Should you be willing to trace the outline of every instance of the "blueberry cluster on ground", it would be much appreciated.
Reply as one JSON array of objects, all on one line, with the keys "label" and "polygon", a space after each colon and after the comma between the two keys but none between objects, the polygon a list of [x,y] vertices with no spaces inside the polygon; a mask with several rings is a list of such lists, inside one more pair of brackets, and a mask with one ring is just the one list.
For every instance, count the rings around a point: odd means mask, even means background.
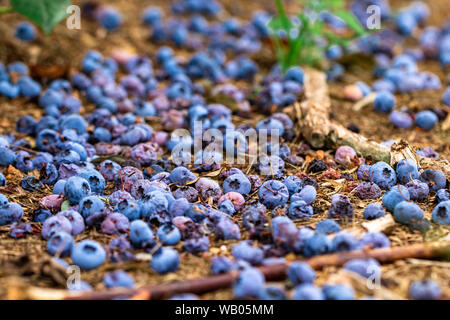
[{"label": "blueberry cluster on ground", "polygon": [[[49,80],[34,76],[33,67],[22,61],[0,61],[0,102],[5,104],[26,103],[40,110],[17,118],[13,129],[0,134],[0,223],[3,243],[35,243],[34,249],[25,251],[25,256],[39,253],[63,269],[75,265],[81,269],[82,282],[66,283],[47,272],[33,270],[35,285],[82,291],[128,287],[179,280],[197,275],[214,275],[237,270],[240,274],[226,298],[322,300],[374,299],[345,282],[328,281],[326,277],[337,270],[314,271],[307,263],[295,262],[289,265],[287,282],[269,283],[256,267],[333,253],[397,246],[445,237],[450,230],[450,198],[448,170],[437,167],[421,168],[414,159],[403,159],[394,164],[364,158],[352,146],[344,145],[334,150],[315,150],[301,137],[302,133],[290,108],[294,103],[304,101],[304,68],[294,65],[284,72],[276,63],[268,66],[253,57],[271,41],[267,25],[271,12],[257,10],[248,21],[228,14],[223,4],[217,1],[179,0],[169,8],[154,6],[146,8],[140,17],[132,17],[113,6],[85,4],[82,11],[108,36],[121,32],[129,19],[139,19],[156,51],[149,53],[117,49],[108,54],[89,49],[70,75]],[[408,137],[417,132],[444,132],[450,109],[450,87],[445,88],[447,79],[419,67],[423,61],[431,61],[443,71],[450,66],[450,22],[439,27],[426,25],[431,10],[421,1],[395,11],[386,0],[368,1],[352,1],[351,10],[363,23],[368,5],[379,4],[386,28],[356,41],[350,48],[330,47],[326,57],[330,63],[326,70],[330,87],[345,79],[346,73],[341,57],[358,52],[374,56],[373,84],[360,81],[343,86],[342,99],[354,102],[371,95],[370,107]],[[432,264],[408,279],[408,287],[393,282],[383,285],[401,288],[401,297],[413,299],[437,299],[449,297],[448,278],[431,277]],[[365,279],[379,273],[381,279],[397,274],[374,259],[353,259],[342,268]],[[242,132],[251,128],[260,133],[267,130],[280,138],[280,144],[266,143],[263,157],[255,159],[248,157],[251,146]],[[368,231],[358,238],[349,231],[353,225],[382,218],[391,214],[396,222],[395,231],[388,233]],[[403,95],[439,91],[439,105],[426,105],[421,112],[400,103]],[[205,139],[199,152],[193,153],[194,137],[179,137],[177,129],[195,132],[199,123],[204,130],[215,129],[222,134],[220,139]],[[15,39],[24,46],[32,46],[40,35],[32,24],[21,21],[13,31]],[[226,150],[235,148],[247,154],[245,164],[227,163],[226,155],[211,146]],[[442,156],[429,145],[416,150],[418,156],[434,159],[447,157],[445,149]],[[346,29],[340,18],[325,14],[322,18],[332,29]],[[400,52],[394,44],[414,40],[417,44]],[[194,299],[197,295],[178,295],[172,299]],[[6,271],[9,258],[1,262]],[[388,140],[382,143],[389,146],[395,142]],[[195,271],[199,264],[205,270]],[[400,263],[393,269],[406,267]]]}]

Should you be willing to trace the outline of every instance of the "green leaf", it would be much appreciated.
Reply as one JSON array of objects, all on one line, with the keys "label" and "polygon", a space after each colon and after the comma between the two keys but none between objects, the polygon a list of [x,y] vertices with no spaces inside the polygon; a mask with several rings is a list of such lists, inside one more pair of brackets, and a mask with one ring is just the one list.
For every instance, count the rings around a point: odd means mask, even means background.
[{"label": "green leaf", "polygon": [[268,26],[271,30],[275,31],[280,30],[284,30],[288,32],[292,27],[293,25],[291,21],[287,18],[285,17],[278,16],[271,18],[272,19],[268,22]]},{"label": "green leaf", "polygon": [[67,200],[66,200],[62,203],[61,208],[60,210],[63,211],[68,210],[71,206],[70,202]]},{"label": "green leaf", "polygon": [[334,14],[343,20],[347,25],[350,28],[359,36],[365,35],[366,31],[362,26],[357,18],[351,13],[347,11],[341,10],[342,11],[338,11],[334,12]]},{"label": "green leaf", "polygon": [[55,26],[67,16],[66,10],[71,4],[71,0],[11,0],[11,4],[14,10],[18,12],[32,21],[42,28],[44,32],[48,35]]}]

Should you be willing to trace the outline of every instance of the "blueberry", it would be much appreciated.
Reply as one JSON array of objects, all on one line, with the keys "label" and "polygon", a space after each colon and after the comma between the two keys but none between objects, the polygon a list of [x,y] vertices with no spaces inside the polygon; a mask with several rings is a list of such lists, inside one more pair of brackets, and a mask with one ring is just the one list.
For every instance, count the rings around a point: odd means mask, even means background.
[{"label": "blueberry", "polygon": [[442,171],[438,170],[429,169],[425,169],[420,175],[419,180],[428,184],[430,190],[433,191],[437,191],[441,189],[444,189],[446,185],[446,177],[444,173]]},{"label": "blueberry", "polygon": [[344,284],[339,284],[333,285],[325,284],[322,289],[325,296],[326,300],[352,300],[355,298],[355,294],[353,288],[348,285]]},{"label": "blueberry", "polygon": [[15,37],[23,41],[32,41],[35,39],[36,35],[36,30],[34,26],[30,23],[26,22],[22,22],[17,25],[15,32]]},{"label": "blueberry", "polygon": [[295,287],[292,294],[292,298],[295,300],[323,300],[325,299],[324,294],[323,294],[321,289],[316,286],[312,284],[306,283],[308,284],[302,284],[298,286]]},{"label": "blueberry", "polygon": [[241,194],[246,195],[251,192],[251,184],[248,178],[243,174],[234,174],[228,177],[227,177],[223,183],[223,192],[225,193],[232,192],[236,192]]},{"label": "blueberry", "polygon": [[160,21],[162,17],[162,13],[160,8],[158,7],[148,7],[144,12],[142,18],[143,23],[151,26],[155,24],[156,22]]},{"label": "blueberry", "polygon": [[357,250],[359,249],[359,245],[358,241],[354,236],[349,233],[345,231],[341,231],[335,235],[331,243],[331,247],[333,252],[337,252],[350,251]]},{"label": "blueberry", "polygon": [[77,265],[83,269],[88,270],[94,269],[98,267],[104,263],[106,259],[106,252],[102,246],[98,242],[91,240],[84,240],[79,243],[75,245],[73,249],[71,254],[73,263]]},{"label": "blueberry", "polygon": [[361,182],[355,189],[355,194],[361,199],[376,199],[380,197],[381,195],[381,191],[380,187],[376,184],[372,182]]},{"label": "blueberry", "polygon": [[72,233],[72,226],[70,222],[66,217],[62,216],[52,216],[43,222],[42,229],[41,228],[42,237],[47,240],[48,239],[54,234],[58,232],[63,231],[70,234]]},{"label": "blueberry", "polygon": [[366,278],[368,278],[374,275],[379,275],[381,272],[381,267],[379,263],[374,259],[368,258],[370,259],[355,259],[348,262],[342,267],[346,270],[348,270],[354,272]]},{"label": "blueberry", "polygon": [[123,19],[121,15],[115,8],[111,7],[103,7],[105,8],[101,8],[98,14],[98,21],[103,27],[109,31],[115,30],[119,28],[122,23]]},{"label": "blueberry", "polygon": [[335,160],[339,163],[343,164],[344,165],[350,165],[354,159],[358,159],[357,156],[356,152],[352,147],[348,146],[340,146],[336,151],[335,156]]},{"label": "blueberry", "polygon": [[300,191],[302,187],[302,183],[301,179],[294,175],[295,176],[290,176],[284,179],[282,182],[287,188],[289,192],[290,196]]},{"label": "blueberry", "polygon": [[0,208],[5,207],[9,202],[6,196],[0,193]]},{"label": "blueberry", "polygon": [[229,272],[233,267],[233,261],[232,261],[228,258],[224,256],[217,256],[211,260],[211,273],[215,275],[218,274]]},{"label": "blueberry", "polygon": [[440,202],[433,210],[432,213],[432,218],[434,222],[444,225],[450,225],[450,200]]},{"label": "blueberry", "polygon": [[175,183],[179,185],[184,185],[188,182],[192,181],[196,179],[196,176],[186,168],[184,167],[178,167],[174,169],[173,169],[169,176],[169,179],[171,183]]},{"label": "blueberry", "polygon": [[5,176],[4,177],[3,173],[0,172],[0,187],[2,187],[6,185],[7,184]]},{"label": "blueberry", "polygon": [[246,268],[241,272],[233,285],[233,290],[235,297],[239,299],[248,298],[258,298],[263,290],[264,290],[264,286],[265,282],[264,276],[258,269],[254,268]]},{"label": "blueberry", "polygon": [[[83,178],[89,183],[90,189],[93,193],[102,194],[103,194],[105,188],[106,182],[103,176],[97,170],[93,169],[85,169],[87,170],[82,170],[79,175],[82,179]],[[70,178],[68,181],[69,182]]]},{"label": "blueberry", "polygon": [[393,94],[391,92],[387,91],[380,91],[379,93],[378,91],[374,102],[374,107],[378,112],[389,113],[391,112],[395,105],[395,98]]},{"label": "blueberry", "polygon": [[241,235],[240,230],[238,225],[232,222],[232,220],[225,217],[221,217],[220,221],[216,226],[215,233],[218,239],[222,239],[229,240],[233,239],[236,240],[240,239]]},{"label": "blueberry", "polygon": [[5,205],[5,199],[0,199],[0,204],[1,202],[0,211],[0,225],[6,225],[11,224],[15,222],[19,222],[23,215],[23,210],[21,206],[19,204],[15,203],[6,203]]},{"label": "blueberry", "polygon": [[400,111],[392,111],[389,116],[390,120],[395,127],[403,129],[407,129],[411,127],[413,124],[413,119],[408,113]]},{"label": "blueberry", "polygon": [[196,182],[195,187],[198,190],[201,197],[203,199],[206,201],[211,197],[212,200],[216,203],[222,195],[222,191],[219,185],[216,181],[213,180],[208,178],[202,177]]},{"label": "blueberry", "polygon": [[427,110],[420,112],[416,114],[415,124],[420,128],[426,131],[430,130],[435,126],[438,121],[439,120],[437,116],[434,112]]},{"label": "blueberry", "polygon": [[412,202],[406,201],[402,201],[395,206],[394,212],[394,216],[395,220],[401,223],[405,224],[409,224],[414,222],[415,221],[422,220],[424,217],[424,213],[422,209],[416,204]]},{"label": "blueberry", "polygon": [[47,250],[51,255],[56,256],[54,255],[61,257],[67,256],[71,254],[71,251],[74,244],[74,240],[71,234],[68,233],[63,231],[61,231],[53,234],[48,241],[47,246]]},{"label": "blueberry", "polygon": [[131,242],[135,248],[145,248],[149,246],[153,246],[155,242],[153,237],[153,233],[148,224],[141,220],[136,220],[130,223],[130,238]]},{"label": "blueberry", "polygon": [[409,292],[409,297],[415,300],[438,300],[441,295],[441,289],[439,285],[435,282],[431,280],[423,280],[419,281],[415,281],[410,285]]},{"label": "blueberry", "polygon": [[0,166],[7,166],[11,165],[14,161],[15,160],[15,156],[14,152],[7,148],[3,147],[0,146]]},{"label": "blueberry", "polygon": [[331,199],[331,204],[328,213],[328,218],[336,218],[352,220],[354,213],[354,208],[352,204],[351,205],[350,200],[347,196],[339,194],[334,194]]},{"label": "blueberry", "polygon": [[365,208],[363,214],[365,219],[370,220],[377,219],[382,217],[385,216],[385,212],[386,213],[383,207],[378,203],[371,203]]},{"label": "blueberry", "polygon": [[369,174],[370,180],[377,184],[380,188],[384,189],[388,189],[396,184],[397,180],[395,171],[388,164],[381,161],[374,164],[370,167]]},{"label": "blueberry", "polygon": [[33,117],[31,116],[22,116],[16,123],[16,131],[22,133],[24,133],[28,135],[33,135],[35,131],[36,123]]},{"label": "blueberry", "polygon": [[316,232],[321,233],[327,234],[336,233],[342,230],[341,229],[341,228],[337,222],[333,220],[327,219],[319,222],[316,226]]},{"label": "blueberry", "polygon": [[293,194],[290,199],[291,203],[296,201],[301,200],[309,204],[313,203],[316,197],[317,193],[316,189],[312,186],[311,185],[307,185],[303,187],[302,187],[300,191],[300,192]]},{"label": "blueberry", "polygon": [[250,241],[242,241],[235,245],[232,250],[233,257],[237,260],[243,260],[253,265],[260,265],[264,257],[264,255],[263,250],[258,247],[256,247],[252,246],[252,242]]},{"label": "blueberry", "polygon": [[183,247],[186,251],[194,254],[197,253],[203,252],[208,250],[209,246],[209,238],[205,236],[203,237],[196,237],[188,239],[184,241]]},{"label": "blueberry", "polygon": [[107,181],[114,181],[115,177],[118,176],[119,171],[121,170],[121,166],[115,162],[110,160],[106,160],[102,162],[101,162],[98,170],[103,176]]},{"label": "blueberry", "polygon": [[382,199],[382,203],[385,208],[390,212],[394,212],[394,210],[397,205],[398,204],[403,201],[409,201],[410,199],[410,195],[408,190],[405,186],[398,185],[393,187],[390,190],[385,193]]},{"label": "blueberry", "polygon": [[158,273],[163,274],[176,271],[179,267],[180,263],[180,259],[178,253],[175,249],[169,248],[162,248],[161,250],[156,252],[152,257],[150,265],[152,269]]},{"label": "blueberry", "polygon": [[235,210],[233,202],[231,200],[225,199],[219,203],[218,210],[219,210],[231,216],[232,216],[235,214],[236,210]]},{"label": "blueberry", "polygon": [[82,215],[85,219],[96,212],[103,210],[105,207],[104,202],[97,196],[89,196],[82,198],[78,205],[78,210]]},{"label": "blueberry", "polygon": [[303,70],[299,67],[291,67],[291,68],[287,70],[285,75],[284,78],[285,81],[294,81],[300,84],[303,84],[304,78],[304,74]]},{"label": "blueberry", "polygon": [[84,231],[85,227],[84,220],[82,216],[76,211],[70,209],[63,211],[59,212],[56,216],[62,216],[68,219],[71,224],[72,228],[71,234],[74,236],[81,234]]},{"label": "blueberry", "polygon": [[261,186],[258,193],[260,201],[269,209],[272,209],[279,205],[281,205],[287,202],[289,197],[289,192],[286,186],[282,182],[275,180],[268,180]]},{"label": "blueberry", "polygon": [[303,262],[294,262],[292,263],[291,263],[288,269],[288,275],[289,279],[292,283],[295,286],[301,284],[305,284],[307,283],[312,284],[316,276],[315,272],[307,263]]},{"label": "blueberry", "polygon": [[297,200],[299,201],[291,202],[291,203],[289,207],[288,216],[292,219],[298,219],[308,217],[312,217],[313,213],[313,208],[305,202],[301,200]]},{"label": "blueberry", "polygon": [[120,213],[115,212],[110,214],[105,218],[101,224],[101,232],[105,234],[118,235],[122,235],[127,233],[130,225],[128,218],[124,215]]},{"label": "blueberry", "polygon": [[378,232],[367,232],[361,237],[360,242],[361,247],[364,247],[369,246],[374,249],[381,248],[385,248],[390,247],[390,241],[387,237],[387,236],[382,233]]},{"label": "blueberry", "polygon": [[429,193],[429,189],[428,184],[419,180],[414,179],[409,182],[405,185],[407,188],[410,195],[410,200],[418,201],[422,201],[425,200]]},{"label": "blueberry", "polygon": [[107,273],[104,277],[104,282],[106,287],[109,288],[123,287],[126,288],[134,287],[135,283],[133,277],[129,275],[129,274],[122,270],[118,270],[116,271]]},{"label": "blueberry", "polygon": [[286,294],[283,288],[279,286],[271,285],[273,286],[268,286],[264,288],[264,289],[261,293],[259,299],[266,300],[286,300]]},{"label": "blueberry", "polygon": [[73,176],[68,179],[67,180],[64,187],[64,193],[68,200],[72,203],[79,203],[81,199],[89,195],[91,191],[91,188],[87,180],[77,176]]},{"label": "blueberry", "polygon": [[446,106],[450,107],[450,87],[447,87],[447,88],[444,93],[442,97],[442,101]]},{"label": "blueberry", "polygon": [[42,188],[42,184],[36,177],[32,176],[25,176],[21,181],[21,187],[26,190],[31,192]]},{"label": "blueberry", "polygon": [[[41,182],[47,185],[52,185],[56,183],[58,179],[58,175],[59,175],[55,165],[54,166],[51,162],[50,164],[47,164],[40,169],[40,178]],[[58,180],[61,181],[65,181],[63,180]]]},{"label": "blueberry", "polygon": [[325,254],[331,252],[332,246],[331,247],[331,242],[325,234],[319,233],[315,233],[314,235],[310,237],[305,240],[304,248],[304,252],[305,256],[310,257]]},{"label": "blueberry", "polygon": [[180,240],[181,239],[181,235],[180,231],[177,227],[172,224],[163,224],[163,225],[159,227],[157,231],[157,235],[162,244],[169,245],[173,245],[177,244]]},{"label": "blueberry", "polygon": [[438,203],[450,200],[450,190],[448,189],[441,189],[436,192],[436,196],[435,198]]},{"label": "blueberry", "polygon": [[124,199],[119,201],[115,208],[115,211],[119,212],[125,216],[131,221],[138,219],[140,216],[140,208],[138,204],[135,200],[129,199]]},{"label": "blueberry", "polygon": [[259,135],[264,134],[268,136],[273,136],[271,135],[275,133],[280,137],[283,135],[284,131],[284,126],[282,122],[274,118],[270,118],[261,121],[256,125],[256,129]]},{"label": "blueberry", "polygon": [[418,169],[416,164],[413,160],[409,159],[402,159],[397,163],[396,168],[397,177],[398,181],[402,184],[405,184],[414,179],[415,179],[419,178],[419,174]]},{"label": "blueberry", "polygon": [[33,220],[33,222],[43,222],[48,218],[52,216],[52,213],[48,210],[41,208],[40,208],[32,212]]}]

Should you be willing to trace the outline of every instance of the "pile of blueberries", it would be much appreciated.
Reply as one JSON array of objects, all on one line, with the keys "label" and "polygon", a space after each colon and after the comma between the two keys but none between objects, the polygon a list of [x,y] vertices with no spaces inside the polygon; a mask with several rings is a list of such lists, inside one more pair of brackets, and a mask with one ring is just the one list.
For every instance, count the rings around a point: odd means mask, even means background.
[{"label": "pile of blueberries", "polygon": [[[207,49],[195,53],[187,60],[179,58],[169,46],[161,46],[153,59],[117,50],[110,59],[95,51],[87,52],[81,64],[81,70],[69,79],[55,79],[47,85],[31,79],[27,66],[20,61],[0,66],[0,95],[10,99],[27,98],[44,109],[40,120],[28,115],[18,119],[16,126],[17,135],[7,134],[0,135],[0,165],[5,173],[11,165],[26,175],[20,186],[31,193],[52,186],[53,194],[45,196],[26,220],[42,224],[41,235],[47,242],[47,252],[65,267],[69,260],[84,270],[93,270],[107,262],[116,263],[134,260],[137,250],[152,254],[150,268],[163,275],[178,270],[181,262],[179,250],[198,255],[209,250],[211,239],[233,241],[232,258],[218,255],[211,260],[211,274],[217,274],[237,270],[242,271],[233,287],[236,298],[287,299],[286,288],[266,284],[263,274],[255,267],[285,262],[285,255],[293,253],[310,257],[329,253],[372,248],[390,248],[390,240],[382,233],[368,232],[358,239],[338,225],[354,218],[354,207],[346,194],[333,194],[327,217],[313,228],[296,226],[294,220],[311,218],[318,213],[314,205],[319,189],[318,181],[329,172],[339,175],[337,168],[358,166],[356,174],[361,183],[355,186],[355,194],[361,199],[378,200],[365,207],[364,218],[370,220],[383,217],[388,209],[397,221],[414,229],[426,230],[432,223],[450,225],[450,195],[445,174],[438,170],[418,168],[414,161],[403,159],[394,168],[384,162],[369,164],[347,145],[338,148],[333,159],[310,161],[306,172],[288,176],[285,164],[301,166],[310,147],[303,145],[291,151],[288,145],[296,136],[292,119],[280,110],[301,98],[303,88],[303,70],[294,66],[283,74],[277,66],[260,81],[256,95],[234,85],[229,80],[253,81],[259,67],[247,56],[257,50],[268,34],[266,23],[271,15],[257,12],[250,23],[244,24],[234,18],[214,24],[208,20],[220,13],[220,5],[214,1],[186,0],[175,3],[173,14],[192,14],[190,20],[164,20],[161,9],[152,7],[145,11],[142,22],[152,30],[151,41],[170,42],[179,47]],[[182,144],[191,148],[193,141],[190,137],[181,139],[173,132],[179,128],[195,129],[194,124],[200,122],[205,130],[211,128],[222,130],[226,136],[220,143],[247,143],[240,130],[252,125],[233,125],[232,114],[251,116],[251,106],[258,106],[258,111],[272,114],[255,125],[256,130],[275,130],[284,141],[275,148],[269,143],[267,157],[253,165],[254,174],[223,166],[223,155],[215,151],[200,151],[193,157],[200,160],[200,166],[190,166],[191,153],[181,154],[182,162],[174,163],[166,154]],[[396,103],[391,91],[404,92],[400,84],[414,74],[434,88],[441,85],[436,77],[418,73],[415,58],[409,53],[394,58],[392,67],[378,63],[377,70],[384,66],[383,77],[373,89],[379,91],[375,103],[376,109],[388,113]],[[290,264],[288,275],[293,287],[291,299],[355,299],[355,292],[351,287],[341,284],[327,284],[320,288],[314,285],[315,271],[304,262]],[[0,225],[10,225],[11,236],[18,239],[34,232],[30,224],[23,221],[23,208],[0,193]],[[109,31],[120,28],[123,18],[116,9],[109,7],[95,8],[92,16]],[[440,287],[432,281],[424,280],[411,284],[410,297],[417,299],[435,299],[440,297]],[[109,288],[135,286],[134,278],[122,270],[105,274],[104,283]],[[343,267],[368,278],[372,269],[381,267],[374,259],[355,259]],[[74,238],[88,229],[115,237],[105,246],[89,239],[76,242]],[[16,36],[23,41],[33,41],[36,31],[24,22],[17,27]],[[417,203],[429,199],[431,194],[437,202],[430,221]],[[238,106],[237,111],[218,103],[208,104],[207,99],[214,95],[225,96]],[[429,116],[417,114],[415,124],[422,128],[431,128]],[[374,36],[370,51],[378,52],[390,38],[379,37],[379,47]],[[443,28],[433,46],[445,43],[449,28]],[[341,28],[336,17],[324,14],[323,19],[332,26]],[[88,283],[80,281],[69,290],[92,290]],[[145,120],[157,118],[163,129],[155,131]],[[198,79],[207,79],[215,86],[209,91]],[[328,52],[330,59],[339,57],[340,48]],[[96,106],[91,113],[85,113],[82,105]],[[435,156],[431,149],[423,149],[422,155]],[[0,173],[0,187],[7,184],[5,176]],[[226,57],[230,52],[238,56],[227,62]],[[180,295],[177,299],[196,298],[192,295]],[[367,95],[372,88],[360,84]],[[443,100],[448,103],[450,93],[448,89]],[[351,175],[341,174],[342,178],[355,180]],[[379,53],[389,63],[388,53]]]}]

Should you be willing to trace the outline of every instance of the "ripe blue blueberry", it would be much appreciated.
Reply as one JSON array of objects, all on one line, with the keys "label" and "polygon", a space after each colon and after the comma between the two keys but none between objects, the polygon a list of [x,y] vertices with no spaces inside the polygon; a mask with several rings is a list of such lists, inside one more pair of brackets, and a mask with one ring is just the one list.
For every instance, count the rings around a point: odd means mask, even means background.
[{"label": "ripe blue blueberry", "polygon": [[104,7],[106,8],[101,8],[98,14],[98,21],[103,27],[109,31],[115,30],[120,27],[121,24],[123,19],[121,15],[115,8],[111,7]]},{"label": "ripe blue blueberry", "polygon": [[286,178],[282,180],[282,182],[287,188],[289,192],[290,196],[300,191],[302,187],[302,183],[301,179],[294,175],[293,176],[289,176]]},{"label": "ripe blue blueberry", "polygon": [[348,285],[344,284],[339,284],[333,285],[325,284],[322,289],[326,299],[329,300],[351,300],[355,299],[355,294],[353,288]]},{"label": "ripe blue blueberry", "polygon": [[385,248],[390,247],[390,241],[387,237],[387,236],[380,232],[367,232],[362,236],[360,240],[360,244],[362,248],[369,246],[374,249],[381,248]]},{"label": "ripe blue blueberry", "polygon": [[106,182],[104,178],[101,174],[101,173],[94,169],[85,169],[80,172],[79,177],[83,178],[89,183],[90,189],[93,193],[99,194],[103,194],[105,188]]},{"label": "ripe blue blueberry", "polygon": [[419,281],[415,281],[410,285],[409,292],[409,297],[415,300],[436,300],[440,298],[441,294],[441,287],[435,282],[431,280],[424,280]]},{"label": "ripe blue blueberry", "polygon": [[19,204],[15,203],[4,203],[6,198],[2,198],[4,199],[0,199],[0,225],[6,225],[11,224],[15,222],[19,222],[23,215],[23,210],[21,206]]},{"label": "ripe blue blueberry", "polygon": [[333,220],[327,219],[319,222],[316,226],[316,232],[321,233],[327,234],[336,233],[342,230],[341,229],[341,228],[337,222]]},{"label": "ripe blue blueberry", "polygon": [[407,188],[401,185],[393,186],[390,190],[385,193],[382,199],[382,203],[385,208],[390,212],[394,212],[394,210],[397,205],[398,204],[403,201],[408,201],[410,200],[410,196],[409,192]]},{"label": "ripe blue blueberry", "polygon": [[196,178],[195,174],[194,174],[186,168],[184,167],[178,167],[174,169],[173,169],[169,176],[169,179],[171,183],[175,183],[179,185],[184,185],[188,182],[195,180]]},{"label": "ripe blue blueberry", "polygon": [[91,195],[93,196],[88,196],[81,199],[78,205],[78,210],[82,215],[85,219],[86,218],[99,211],[104,210],[105,206],[104,202],[97,196]]},{"label": "ripe blue blueberry", "polygon": [[408,113],[400,111],[392,111],[389,116],[390,120],[395,127],[403,129],[407,129],[411,127],[413,124],[413,119]]},{"label": "ripe blue blueberry", "polygon": [[314,235],[310,237],[305,240],[304,249],[303,249],[305,256],[310,257],[317,255],[320,255],[325,254],[331,252],[332,246],[331,247],[331,242],[327,236],[327,235],[320,233],[315,233]]},{"label": "ripe blue blueberry", "polygon": [[439,170],[429,169],[425,169],[420,175],[419,180],[428,184],[430,191],[437,191],[441,189],[444,189],[446,185],[446,178],[445,174],[441,171]]},{"label": "ripe blue blueberry", "polygon": [[80,202],[80,200],[89,195],[91,191],[91,188],[87,180],[77,176],[73,176],[68,179],[67,180],[64,187],[64,193],[67,198],[70,202],[75,204]]},{"label": "ripe blue blueberry", "polygon": [[394,216],[395,220],[401,223],[405,224],[409,224],[415,221],[422,220],[424,217],[424,213],[422,209],[416,204],[412,202],[406,201],[402,201],[395,206],[394,212]]},{"label": "ripe blue blueberry", "polygon": [[439,203],[450,200],[450,190],[448,189],[441,189],[437,191],[436,194],[435,198],[438,203]]},{"label": "ripe blue blueberry", "polygon": [[435,126],[438,121],[439,120],[437,116],[434,112],[427,110],[420,112],[416,114],[415,124],[420,128],[426,131],[430,130]]},{"label": "ripe blue blueberry", "polygon": [[395,105],[395,98],[393,94],[391,92],[387,91],[380,91],[379,93],[378,91],[374,102],[374,107],[378,112],[389,113],[391,112]]},{"label": "ripe blue blueberry", "polygon": [[235,297],[239,299],[248,298],[258,298],[263,290],[264,290],[264,286],[265,282],[264,276],[258,269],[254,268],[246,268],[241,272],[233,285],[233,290]]},{"label": "ripe blue blueberry", "polygon": [[188,239],[184,241],[183,247],[186,251],[194,254],[202,252],[207,251],[209,247],[209,239],[206,235],[202,237],[196,237]]},{"label": "ripe blue blueberry", "polygon": [[292,219],[298,219],[308,217],[312,217],[313,215],[313,208],[305,202],[302,200],[297,200],[299,201],[291,202],[291,203],[288,210],[288,216]]},{"label": "ripe blue blueberry", "polygon": [[379,263],[374,259],[368,258],[370,259],[355,259],[348,262],[342,267],[345,269],[354,272],[366,278],[368,278],[375,275],[375,276],[380,275],[381,271],[381,267]]},{"label": "ripe blue blueberry", "polygon": [[365,219],[370,220],[377,219],[383,217],[385,214],[386,213],[384,208],[378,203],[371,203],[365,208],[363,214]]},{"label": "ripe blue blueberry", "polygon": [[295,286],[301,284],[309,283],[313,283],[314,280],[316,276],[314,269],[311,268],[307,263],[303,262],[295,262],[291,263],[288,269],[288,275],[289,279],[292,283]]},{"label": "ripe blue blueberry", "polygon": [[236,192],[241,194],[246,195],[251,192],[251,184],[248,178],[243,174],[233,174],[225,179],[223,183],[223,192],[225,193],[232,192]]},{"label": "ripe blue blueberry", "polygon": [[72,248],[74,244],[74,240],[71,234],[68,233],[63,231],[61,231],[53,234],[48,241],[47,246],[47,250],[50,254],[54,256],[56,255],[60,257],[69,256],[71,253]]},{"label": "ripe blue blueberry", "polygon": [[398,181],[402,184],[405,184],[414,179],[418,179],[419,175],[418,169],[416,164],[413,160],[409,159],[402,159],[397,163],[396,168],[397,177]]},{"label": "ripe blue blueberry", "polygon": [[116,271],[107,273],[104,277],[104,282],[106,287],[109,288],[123,287],[128,288],[133,287],[135,284],[133,277],[126,272],[122,270],[118,270]]},{"label": "ripe blue blueberry", "polygon": [[148,224],[141,220],[136,220],[130,223],[130,240],[135,248],[144,248],[152,245],[156,242],[153,237],[153,232],[150,228]]},{"label": "ripe blue blueberry", "polygon": [[359,249],[359,245],[358,241],[354,236],[349,233],[345,231],[340,231],[342,232],[337,233],[332,240],[331,245],[332,251],[335,252],[351,251]]},{"label": "ripe blue blueberry", "polygon": [[316,189],[313,186],[309,185],[305,185],[305,186],[301,188],[300,192],[293,194],[290,199],[291,203],[296,201],[301,200],[309,204],[313,203],[316,197],[317,193]]},{"label": "ripe blue blueberry", "polygon": [[175,249],[169,248],[163,248],[156,252],[153,256],[150,264],[152,269],[158,273],[163,274],[176,271],[179,267],[180,263],[180,259],[178,253]]},{"label": "ripe blue blueberry", "polygon": [[370,179],[377,184],[380,188],[384,189],[388,189],[396,184],[397,180],[395,171],[388,164],[381,161],[374,164],[370,167],[369,174]]},{"label": "ripe blue blueberry", "polygon": [[215,275],[218,274],[225,273],[229,271],[233,268],[234,263],[230,259],[225,256],[217,256],[211,260],[211,273]]},{"label": "ripe blue blueberry", "polygon": [[292,67],[286,71],[284,78],[285,81],[294,81],[300,84],[303,84],[304,78],[304,74],[303,70],[299,67],[295,66],[297,67]]},{"label": "ripe blue blueberry", "polygon": [[258,193],[261,203],[265,205],[268,209],[272,209],[279,205],[282,205],[288,201],[289,197],[289,192],[286,186],[282,182],[275,180],[268,180],[261,186]]},{"label": "ripe blue blueberry", "polygon": [[233,257],[237,260],[243,260],[253,265],[260,265],[264,257],[264,255],[263,250],[258,247],[253,246],[251,241],[241,241],[233,247],[232,251]]},{"label": "ripe blue blueberry", "polygon": [[161,243],[165,245],[174,245],[179,242],[181,238],[181,234],[179,229],[175,226],[172,224],[163,224],[163,225],[159,227],[157,231],[157,235]]},{"label": "ripe blue blueberry", "polygon": [[4,173],[0,173],[0,187],[1,187],[5,186],[7,182],[6,183],[6,179],[4,175],[2,174]]},{"label": "ripe blue blueberry", "polygon": [[450,225],[450,200],[446,200],[441,202],[433,209],[432,216],[433,221],[440,224],[445,225]]},{"label": "ripe blue blueberry", "polygon": [[292,298],[295,300],[324,300],[325,298],[324,294],[320,288],[312,284],[306,283],[308,284],[302,284],[298,286],[295,287],[293,291]]},{"label": "ripe blue blueberry", "polygon": [[104,263],[106,259],[106,252],[102,246],[98,242],[91,240],[84,240],[79,243],[75,245],[72,251],[71,255],[73,263],[77,265],[81,268],[87,270],[95,269]]},{"label": "ripe blue blueberry", "polygon": [[36,30],[34,26],[31,23],[27,22],[22,22],[17,25],[15,32],[15,37],[23,41],[32,41],[35,39],[36,35]]}]

